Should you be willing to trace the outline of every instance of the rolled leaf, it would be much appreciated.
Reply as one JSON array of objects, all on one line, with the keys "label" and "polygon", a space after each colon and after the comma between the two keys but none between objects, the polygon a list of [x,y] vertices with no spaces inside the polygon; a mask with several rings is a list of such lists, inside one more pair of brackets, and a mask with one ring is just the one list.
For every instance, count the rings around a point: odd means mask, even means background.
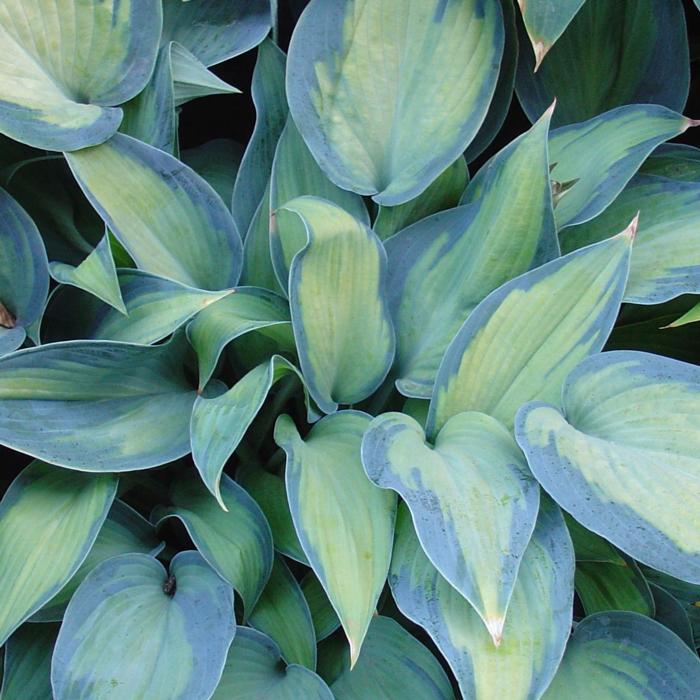
[{"label": "rolled leaf", "polygon": [[471,0],[451,4],[436,0],[395,0],[367,6],[351,0],[313,0],[296,25],[290,44],[287,89],[291,114],[314,158],[333,183],[360,194],[371,195],[380,205],[393,206],[407,201],[419,194],[468,146],[480,127],[495,89],[505,39],[500,3]]},{"label": "rolled leaf", "polygon": [[1,693],[3,700],[53,700],[50,678],[51,659],[59,627],[54,624],[31,625],[27,624],[18,629],[6,643]]}]

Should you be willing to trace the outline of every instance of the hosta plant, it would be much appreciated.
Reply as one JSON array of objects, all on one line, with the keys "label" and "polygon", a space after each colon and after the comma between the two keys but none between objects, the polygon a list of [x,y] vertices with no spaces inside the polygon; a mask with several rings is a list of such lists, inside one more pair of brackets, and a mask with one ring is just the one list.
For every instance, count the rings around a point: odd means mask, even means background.
[{"label": "hosta plant", "polygon": [[[4,648],[2,700],[453,700],[693,700],[700,696],[700,201],[700,151],[688,143],[694,121],[684,114],[690,84],[687,16],[697,22],[694,5],[673,0],[5,0],[0,3],[0,437],[6,466],[0,479],[0,643]],[[195,102],[231,116],[255,110],[255,126],[245,144],[223,137],[205,117],[180,129]]]}]

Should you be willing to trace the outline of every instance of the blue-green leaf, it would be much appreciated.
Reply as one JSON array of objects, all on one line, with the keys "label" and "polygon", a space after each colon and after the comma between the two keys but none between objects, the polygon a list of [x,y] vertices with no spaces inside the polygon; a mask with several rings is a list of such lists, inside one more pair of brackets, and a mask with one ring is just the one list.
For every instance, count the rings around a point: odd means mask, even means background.
[{"label": "blue-green leaf", "polygon": [[695,650],[695,646],[691,624],[688,616],[682,603],[679,601],[665,589],[655,583],[650,583],[649,587],[653,596],[655,609],[654,618],[659,622],[679,636],[687,645],[690,649]]},{"label": "blue-green leaf", "polygon": [[224,81],[211,71],[189,50],[177,42],[171,42],[170,47],[170,54],[173,88],[174,107],[178,107],[194,99],[210,95],[240,93],[241,91]]},{"label": "blue-green leaf", "polygon": [[18,629],[6,643],[5,650],[1,695],[4,700],[53,700],[50,678],[51,659],[59,627],[54,624],[44,624],[38,625],[26,624]]},{"label": "blue-green leaf", "polygon": [[313,572],[309,571],[300,582],[301,589],[308,603],[314,626],[317,641],[319,642],[328,637],[340,627],[340,621],[319,580]]},{"label": "blue-green leaf", "polygon": [[642,174],[655,175],[672,179],[691,182],[700,182],[700,149],[686,144],[671,143],[658,146],[642,165],[639,171]]},{"label": "blue-green leaf", "polygon": [[[183,150],[180,155],[182,161],[190,167],[208,182],[226,204],[230,203],[237,174],[243,154],[243,147],[235,141],[225,138],[215,138],[196,147]],[[245,230],[241,234],[245,234]]]}]

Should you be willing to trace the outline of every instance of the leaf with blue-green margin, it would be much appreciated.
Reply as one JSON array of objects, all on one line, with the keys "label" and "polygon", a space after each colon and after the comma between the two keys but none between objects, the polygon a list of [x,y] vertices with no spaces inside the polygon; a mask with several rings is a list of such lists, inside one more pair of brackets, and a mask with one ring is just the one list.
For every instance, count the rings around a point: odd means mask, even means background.
[{"label": "leaf with blue-green margin", "polygon": [[13,631],[55,595],[70,579],[85,559],[97,536],[116,494],[117,480],[113,475],[88,475],[62,469],[37,461],[25,468],[9,487],[0,503],[0,639],[3,644]]},{"label": "leaf with blue-green margin", "polygon": [[175,481],[170,490],[170,506],[157,508],[152,517],[159,527],[167,518],[175,517],[181,521],[198,550],[213,569],[240,594],[246,614],[253,609],[270,575],[273,562],[273,545],[271,531],[263,513],[251,496],[239,485],[227,476],[223,476],[220,486],[223,510],[194,474],[187,474]]},{"label": "leaf with blue-green margin", "polygon": [[475,410],[492,415],[508,427],[512,426],[516,411],[527,401],[537,399],[557,402],[564,379],[584,358],[601,350],[614,324],[621,302],[628,274],[631,247],[637,222],[633,221],[628,229],[611,238],[554,260],[501,286],[480,303],[460,329],[448,348],[439,369],[431,401],[426,432],[429,438],[433,438],[451,416],[461,412]]},{"label": "leaf with blue-green margin", "polygon": [[649,587],[653,596],[655,608],[654,619],[659,622],[672,631],[683,640],[690,649],[695,650],[695,645],[693,637],[692,629],[689,618],[682,604],[678,600],[662,587],[650,582]]},{"label": "leaf with blue-green margin", "polygon": [[51,678],[55,700],[71,700],[96,697],[113,700],[144,698],[151,700],[206,700],[211,697],[221,676],[227,653],[236,631],[232,588],[212,570],[200,554],[192,550],[177,553],[170,563],[169,572],[153,557],[138,553],[113,557],[98,565],[84,580],[69,603],[53,654]]},{"label": "leaf with blue-green margin", "polygon": [[426,398],[430,396],[438,369],[446,348],[461,326],[481,300],[505,282],[526,271],[558,256],[559,250],[554,222],[547,152],[547,139],[551,110],[532,128],[502,150],[487,163],[470,183],[463,198],[464,206],[430,216],[398,233],[385,242],[388,260],[388,301],[396,327],[397,345],[395,368],[398,389],[405,395]]},{"label": "leaf with blue-green margin", "polygon": [[342,674],[331,684],[332,695],[338,700],[363,700],[370,697],[374,700],[393,700],[397,698],[410,696],[416,700],[454,700],[454,693],[447,676],[438,661],[427,648],[392,619],[384,616],[375,616],[369,628],[366,640],[359,658],[354,666],[348,664],[347,651]]},{"label": "leaf with blue-green margin", "polygon": [[107,341],[68,341],[26,349],[0,359],[0,444],[62,466],[81,471],[114,472],[149,468],[172,461],[190,452],[188,425],[197,391],[187,383],[183,365],[187,346],[183,337],[178,336],[165,345],[145,346]]},{"label": "leaf with blue-green margin", "polygon": [[180,155],[181,159],[185,163],[206,180],[210,184],[225,203],[231,202],[234,184],[243,154],[243,147],[234,140],[226,138],[215,138],[196,147],[183,150]]},{"label": "leaf with blue-green margin", "polygon": [[248,619],[248,624],[271,637],[279,646],[281,655],[287,663],[301,665],[312,670],[316,668],[316,641],[313,623],[309,607],[298,583],[281,557],[276,556],[268,582]]},{"label": "leaf with blue-green margin", "polygon": [[534,55],[535,60],[534,71],[536,72],[545,56],[573,19],[586,0],[518,0],[524,24]]},{"label": "leaf with blue-green margin", "polygon": [[163,41],[178,41],[195,55],[206,66],[214,65],[245,52],[258,45],[268,33],[271,26],[270,0],[246,0],[235,2],[228,2],[224,0],[198,0],[194,2],[179,0],[163,0]]},{"label": "leaf with blue-green margin", "polygon": [[[535,74],[535,56],[523,31],[516,80],[516,90],[521,106],[531,121],[535,120],[556,96],[560,103],[552,123],[557,126],[583,121],[611,109],[625,104],[648,103],[662,105],[679,112],[684,108],[688,96],[690,59],[682,0],[630,0],[622,3],[605,0],[586,0]],[[558,0],[558,7],[566,3]]]},{"label": "leaf with blue-green margin", "polygon": [[297,535],[311,567],[320,581],[340,620],[350,644],[352,664],[356,662],[385,581],[390,562],[397,497],[390,491],[378,488],[368,479],[363,469],[361,458],[362,437],[370,422],[370,416],[357,411],[341,411],[321,419],[302,440],[290,416],[283,415],[278,418],[274,432],[274,440],[288,455],[285,475],[288,501]]},{"label": "leaf with blue-green margin", "polygon": [[225,346],[241,335],[258,329],[291,324],[288,303],[275,293],[266,289],[254,287],[238,287],[234,294],[228,296],[202,310],[190,323],[187,328],[188,340],[197,353],[199,370],[199,384],[201,389],[208,382],[214,371]]},{"label": "leaf with blue-green margin", "polygon": [[[247,237],[254,215],[259,206],[268,186],[275,152],[278,140],[287,120],[288,109],[285,88],[285,74],[286,56],[272,40],[268,39],[259,44],[257,60],[253,74],[251,92],[257,115],[255,126],[241,163],[235,185],[232,200],[232,209],[237,228],[242,235]],[[265,216],[267,226],[267,212]]]},{"label": "leaf with blue-green margin", "polygon": [[314,626],[317,642],[319,642],[328,637],[340,627],[340,621],[319,580],[311,570],[304,577],[300,583],[301,589],[308,603]]},{"label": "leaf with blue-green margin", "polygon": [[77,0],[5,0],[0,8],[0,96],[0,132],[38,148],[57,151],[75,150],[103,142],[116,132],[123,113],[116,106],[138,94],[147,82],[154,66],[162,23],[161,6],[159,0],[108,0],[96,3]]},{"label": "leaf with blue-green margin", "polygon": [[479,130],[495,90],[504,43],[503,20],[500,3],[469,0],[448,3],[443,0],[391,0],[379,4],[353,0],[312,0],[297,23],[290,42],[287,78],[287,92],[291,114],[313,156],[330,179],[344,189],[370,196],[381,205],[396,206],[417,196],[464,151]]},{"label": "leaf with blue-green margin", "polygon": [[220,94],[230,94],[241,93],[239,89],[224,81],[211,71],[189,50],[177,42],[172,42],[170,46],[174,104],[177,108],[192,100],[201,97]]},{"label": "leaf with blue-green margin", "polygon": [[386,413],[374,419],[365,434],[362,445],[362,459],[365,470],[371,481],[382,488],[395,490],[409,507],[421,545],[429,559],[447,581],[469,601],[483,621],[496,646],[500,643],[507,611],[523,556],[535,526],[539,504],[539,487],[529,472],[523,456],[508,430],[495,419],[480,413],[470,412],[455,415],[443,426],[432,445],[427,442],[423,429],[415,420],[401,413]]},{"label": "leaf with blue-green margin", "polygon": [[193,407],[190,428],[190,437],[193,458],[202,480],[208,489],[224,508],[220,491],[220,481],[226,462],[234,452],[265,401],[272,386],[284,377],[294,375],[302,379],[298,369],[281,355],[274,356],[252,369],[229,390],[212,398],[198,396]]},{"label": "leaf with blue-green margin", "polygon": [[561,237],[562,249],[567,252],[606,238],[610,231],[618,230],[638,212],[640,216],[624,301],[637,304],[658,304],[684,294],[700,294],[700,238],[697,234],[700,223],[700,183],[679,181],[651,175],[637,175],[611,205],[593,220],[565,231]]},{"label": "leaf with blue-green margin", "polygon": [[279,646],[268,636],[256,630],[240,626],[228,655],[221,680],[211,700],[333,700],[333,695],[323,680],[311,670],[298,664],[285,664],[281,657]]},{"label": "leaf with blue-green margin", "polygon": [[23,344],[26,336],[26,328],[41,319],[48,293],[49,283],[48,259],[39,231],[27,213],[10,194],[0,187],[0,356],[15,350]]},{"label": "leaf with blue-green margin", "polygon": [[236,476],[237,480],[256,501],[263,512],[271,528],[275,549],[287,557],[304,564],[309,564],[297,537],[287,499],[285,482],[284,478],[251,464],[243,464],[238,469]]},{"label": "leaf with blue-green margin", "polygon": [[700,182],[700,148],[685,144],[669,143],[658,146],[646,160],[639,169],[640,174],[654,175],[671,179],[692,182]]},{"label": "leaf with blue-green margin", "polygon": [[621,611],[597,614],[586,618],[577,625],[555,678],[543,696],[543,700],[585,700],[589,698],[615,698],[621,700],[636,700],[642,697],[648,700],[694,700],[700,687],[700,660],[675,634],[656,621],[637,613]]},{"label": "leaf with blue-green margin", "polygon": [[325,413],[331,413],[341,404],[357,403],[374,392],[385,379],[394,358],[395,336],[385,295],[386,279],[386,255],[381,242],[371,229],[331,202],[309,196],[298,198],[287,203],[277,213],[278,227],[282,216],[299,217],[303,223],[307,237],[305,245],[293,258],[289,275],[289,293],[292,324],[301,367],[311,395]]},{"label": "leaf with blue-green margin", "polygon": [[73,594],[85,577],[99,564],[106,559],[123,554],[139,552],[156,556],[163,548],[165,544],[157,538],[153,525],[123,501],[115,499],[93,545],[84,561],[69,581],[58,593],[30,618],[30,623],[60,621]]},{"label": "leaf with blue-green margin", "polygon": [[561,409],[541,402],[530,402],[519,411],[516,421],[516,437],[536,478],[557,502],[579,522],[637,560],[684,580],[700,584],[700,533],[696,525],[697,500],[700,495],[700,433],[697,429],[697,415],[700,408],[700,367],[658,356],[634,351],[614,351],[587,358],[568,377],[562,390]]},{"label": "leaf with blue-green margin", "polygon": [[456,677],[465,700],[495,700],[502,697],[511,700],[533,700],[539,698],[553,676],[564,652],[572,621],[574,565],[574,552],[560,512],[547,500],[543,498],[537,525],[525,554],[515,586],[501,644],[496,647],[475,610],[435,569],[425,555],[415,534],[408,509],[403,505],[399,510],[396,538],[389,581],[394,599],[402,613],[426,630],[447,661]]},{"label": "leaf with blue-green margin", "polygon": [[469,175],[465,158],[461,156],[447,168],[419,195],[406,203],[391,207],[380,206],[372,228],[380,238],[384,241],[399,231],[428,216],[457,206],[469,180]]},{"label": "leaf with blue-green margin", "polygon": [[54,645],[60,626],[53,624],[42,624],[40,625],[24,625],[17,630],[6,643],[5,648],[1,695],[4,700],[53,700],[50,678],[51,661]]},{"label": "leaf with blue-green margin", "polygon": [[661,106],[640,104],[620,107],[583,122],[553,130],[550,135],[549,146],[552,179],[561,183],[576,181],[559,201],[554,211],[558,229],[590,221],[612,203],[632,177],[645,159],[659,144],[684,132],[697,123]]},{"label": "leaf with blue-green margin", "polygon": [[69,165],[81,188],[108,226],[141,269],[199,289],[217,290],[235,286],[238,280],[242,263],[242,243],[227,207],[208,183],[182,162],[162,151],[123,134],[117,134],[101,145],[66,154]]}]

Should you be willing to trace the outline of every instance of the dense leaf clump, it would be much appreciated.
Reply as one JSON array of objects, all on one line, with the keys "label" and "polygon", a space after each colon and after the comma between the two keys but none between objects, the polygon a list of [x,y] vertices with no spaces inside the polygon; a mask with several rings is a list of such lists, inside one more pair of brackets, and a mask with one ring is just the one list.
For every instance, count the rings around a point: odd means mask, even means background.
[{"label": "dense leaf clump", "polygon": [[[695,6],[678,0],[7,0],[0,4],[0,441],[7,466],[0,483],[0,645],[4,646],[2,700],[456,700],[693,700],[700,697],[700,154],[683,135],[699,123],[684,115],[691,77],[686,16],[698,19]],[[247,144],[220,137],[204,118],[189,149],[178,120],[205,99],[256,113]],[[235,57],[254,51],[249,95],[223,80],[246,65]]]}]

